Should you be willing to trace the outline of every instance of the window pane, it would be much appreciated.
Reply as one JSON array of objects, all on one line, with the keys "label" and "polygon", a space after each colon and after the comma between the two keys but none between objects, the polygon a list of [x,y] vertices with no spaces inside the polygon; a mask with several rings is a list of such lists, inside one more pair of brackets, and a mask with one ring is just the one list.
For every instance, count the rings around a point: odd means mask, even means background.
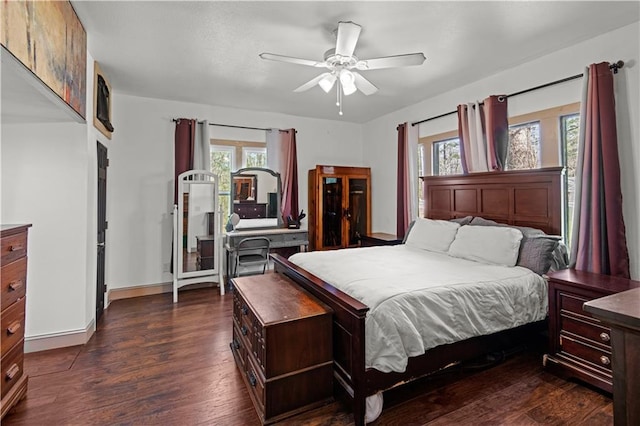
[{"label": "window pane", "polygon": [[211,172],[218,175],[219,189],[219,201],[223,224],[230,213],[230,177],[233,161],[233,151],[229,149],[212,146],[211,151]]},{"label": "window pane", "polygon": [[243,148],[243,167],[259,167],[266,168],[267,166],[266,148]]},{"label": "window pane", "polygon": [[434,166],[433,175],[444,175],[461,174],[462,170],[459,145],[460,143],[459,137],[451,139],[440,141],[433,144],[434,162]]},{"label": "window pane", "polygon": [[[424,145],[420,144],[418,146],[418,176],[420,177],[425,175],[425,162],[426,156],[425,149]],[[423,179],[418,178],[418,217],[424,217],[424,210],[423,187]]]},{"label": "window pane", "polygon": [[532,169],[540,167],[540,122],[533,122],[509,127],[509,149],[507,157],[507,164],[506,169],[511,170]]},{"label": "window pane", "polygon": [[561,118],[563,158],[563,162],[565,167],[566,179],[566,192],[565,196],[566,218],[566,245],[570,245],[575,195],[575,173],[576,169],[580,122],[580,117],[578,113],[573,115],[565,116]]}]

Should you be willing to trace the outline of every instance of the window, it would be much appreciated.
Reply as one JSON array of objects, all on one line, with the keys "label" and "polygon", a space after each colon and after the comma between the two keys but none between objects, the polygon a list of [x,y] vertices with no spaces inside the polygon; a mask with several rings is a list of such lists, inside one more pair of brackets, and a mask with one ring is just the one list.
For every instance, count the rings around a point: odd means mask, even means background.
[{"label": "window", "polygon": [[[425,152],[425,148],[423,144],[419,144],[418,147],[419,151],[418,156],[418,176],[426,176],[425,164],[425,160],[426,156]],[[418,217],[425,217],[423,192],[424,183],[422,179],[418,178]]]},{"label": "window", "polygon": [[566,179],[565,186],[565,237],[565,241],[568,247],[571,240],[571,235],[574,205],[575,195],[575,176],[577,161],[577,157],[580,123],[580,117],[578,113],[561,117],[562,164],[565,168],[565,175]]},{"label": "window", "polygon": [[230,192],[231,188],[230,173],[241,168],[250,167],[267,167],[267,159],[266,142],[228,140],[212,139],[211,150],[211,171],[219,176],[219,202],[222,213],[223,223],[231,213]]},{"label": "window", "polygon": [[225,222],[226,218],[230,215],[230,190],[231,186],[230,179],[230,174],[234,168],[235,161],[234,157],[235,151],[234,147],[228,146],[223,146],[211,145],[211,171],[218,175],[219,189],[219,203],[222,214],[221,222]]},{"label": "window", "polygon": [[460,141],[458,137],[439,141],[433,144],[433,175],[442,175],[461,174],[462,170],[460,154]]},{"label": "window", "polygon": [[507,156],[506,170],[514,170],[533,169],[541,167],[540,154],[540,122],[536,121],[517,125],[509,126],[509,148]]}]

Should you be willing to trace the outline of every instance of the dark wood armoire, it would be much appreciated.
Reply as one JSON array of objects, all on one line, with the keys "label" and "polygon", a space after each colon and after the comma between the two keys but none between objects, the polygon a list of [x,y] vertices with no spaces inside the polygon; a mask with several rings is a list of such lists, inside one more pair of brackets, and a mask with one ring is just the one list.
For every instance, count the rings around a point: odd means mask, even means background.
[{"label": "dark wood armoire", "polygon": [[371,233],[371,175],[370,168],[337,166],[317,165],[315,169],[309,170],[308,182],[309,206],[309,241],[311,250],[320,250],[353,247],[358,246],[361,236]]}]

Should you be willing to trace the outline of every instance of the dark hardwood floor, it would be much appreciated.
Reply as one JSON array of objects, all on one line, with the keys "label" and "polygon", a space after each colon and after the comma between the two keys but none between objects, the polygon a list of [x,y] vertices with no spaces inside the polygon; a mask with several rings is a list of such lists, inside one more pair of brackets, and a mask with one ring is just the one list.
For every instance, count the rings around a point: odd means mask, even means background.
[{"label": "dark hardwood floor", "polygon": [[[169,294],[114,301],[105,312],[97,332],[86,345],[25,355],[25,370],[30,376],[27,397],[1,421],[3,425],[101,424],[224,425],[260,425],[230,351],[232,295],[220,296],[216,288],[181,291],[179,304],[174,305]],[[416,382],[385,393],[385,409],[374,425],[400,425],[445,424],[468,425],[613,424],[612,399],[580,384],[563,380],[543,371],[540,351],[525,350],[509,356],[502,362],[490,368],[457,368],[450,372]],[[281,422],[288,425],[349,425],[353,417],[339,401]]]}]

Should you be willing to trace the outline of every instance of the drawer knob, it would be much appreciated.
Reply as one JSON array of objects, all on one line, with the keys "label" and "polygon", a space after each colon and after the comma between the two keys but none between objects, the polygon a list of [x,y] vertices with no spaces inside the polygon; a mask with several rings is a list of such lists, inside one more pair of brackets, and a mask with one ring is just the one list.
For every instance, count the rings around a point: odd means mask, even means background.
[{"label": "drawer knob", "polygon": [[609,342],[610,341],[610,337],[608,333],[602,332],[600,335],[601,340],[605,342]]},{"label": "drawer knob", "polygon": [[241,311],[243,315],[247,315],[248,313],[248,309],[246,305],[241,307]]},{"label": "drawer knob", "polygon": [[253,387],[255,387],[257,383],[256,377],[252,371],[249,371],[248,373],[248,377],[250,385]]},{"label": "drawer knob", "polygon": [[600,360],[603,365],[608,365],[612,362],[610,360],[606,355],[605,357],[604,355],[600,357]]},{"label": "drawer knob", "polygon": [[8,284],[9,291],[16,291],[20,289],[23,285],[23,281],[21,280],[15,280]]},{"label": "drawer knob", "polygon": [[10,324],[8,328],[7,329],[7,333],[8,335],[12,335],[16,333],[20,328],[21,324],[20,325],[20,321],[15,321],[14,323]]},{"label": "drawer knob", "polygon": [[248,332],[248,329],[243,325],[240,330],[242,334],[242,335],[246,336]]},{"label": "drawer knob", "polygon": [[24,249],[24,246],[19,244],[15,245],[11,245],[9,248],[9,251],[13,252],[15,251],[19,251]]},{"label": "drawer knob", "polygon": [[19,373],[20,369],[20,367],[16,364],[15,363],[7,370],[6,374],[6,378],[7,380],[11,380]]},{"label": "drawer knob", "polygon": [[236,350],[240,348],[240,346],[239,342],[235,339],[234,338],[232,344],[234,349]]}]

